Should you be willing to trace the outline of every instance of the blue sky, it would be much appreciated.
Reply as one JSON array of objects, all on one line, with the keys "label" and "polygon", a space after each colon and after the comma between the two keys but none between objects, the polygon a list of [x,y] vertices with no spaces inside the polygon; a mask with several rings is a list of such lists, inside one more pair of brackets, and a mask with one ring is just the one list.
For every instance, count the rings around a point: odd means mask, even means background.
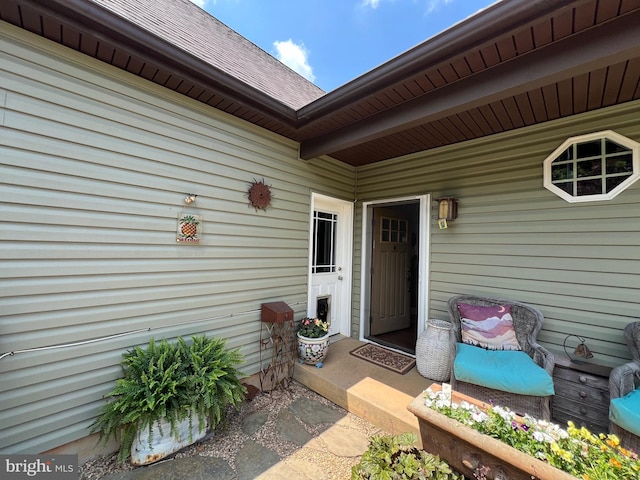
[{"label": "blue sky", "polygon": [[495,0],[191,0],[234,30],[301,74],[326,91],[330,91],[352,80],[495,2]]}]

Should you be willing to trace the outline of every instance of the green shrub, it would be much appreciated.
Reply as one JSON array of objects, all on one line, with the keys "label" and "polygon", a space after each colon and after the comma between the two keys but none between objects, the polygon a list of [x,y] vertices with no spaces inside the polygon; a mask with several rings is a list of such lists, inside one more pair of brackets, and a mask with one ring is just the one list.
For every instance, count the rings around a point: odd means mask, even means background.
[{"label": "green shrub", "polygon": [[351,480],[424,480],[428,479],[443,480],[464,480],[463,475],[454,472],[447,463],[439,459],[439,457],[418,449],[413,446],[417,440],[417,436],[412,433],[405,433],[398,436],[380,435],[373,436],[370,441],[369,448],[363,455],[359,463],[352,468]]},{"label": "green shrub", "polygon": [[135,347],[123,355],[122,367],[124,376],[115,382],[115,388],[105,396],[112,399],[100,409],[99,414],[91,429],[92,433],[99,432],[101,441],[106,443],[112,436],[121,442],[118,460],[123,462],[130,456],[132,443],[138,430],[148,429],[150,436],[154,422],[164,418],[171,426],[171,434],[177,436],[177,424],[186,419],[198,418],[201,431],[208,420],[211,430],[222,421],[228,404],[238,409],[247,391],[240,381],[244,375],[235,368],[244,361],[238,350],[226,349],[226,340],[201,336],[193,336],[190,345],[180,337],[175,344],[164,339],[157,343],[152,338],[146,349]]}]

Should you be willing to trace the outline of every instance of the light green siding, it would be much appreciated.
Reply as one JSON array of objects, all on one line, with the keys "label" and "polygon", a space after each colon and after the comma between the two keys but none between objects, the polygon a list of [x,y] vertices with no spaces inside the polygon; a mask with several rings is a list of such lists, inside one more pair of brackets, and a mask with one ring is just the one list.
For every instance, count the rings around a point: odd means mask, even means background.
[{"label": "light green siding", "polygon": [[[95,343],[18,354],[0,359],[0,451],[37,453],[85,436],[104,395],[112,387],[123,351],[149,339],[203,333],[229,338],[229,346],[240,347],[247,360],[245,372],[259,371],[260,304],[281,299],[292,305],[299,319],[306,310],[310,197],[312,191],[349,200],[356,194],[353,294],[353,335],[358,334],[360,305],[362,202],[425,194],[457,196],[460,217],[442,232],[431,219],[428,316],[446,318],[446,300],[457,293],[488,294],[532,303],[542,310],[547,320],[539,340],[557,352],[569,332],[585,336],[598,359],[613,366],[628,358],[621,328],[638,319],[640,278],[640,182],[608,202],[569,204],[543,188],[542,160],[568,137],[609,128],[640,142],[640,101],[355,169],[327,158],[306,162],[297,159],[298,145],[160,87],[0,22],[0,353],[98,339]],[[203,241],[195,247],[175,244],[177,216],[181,211],[203,215]],[[264,178],[275,196],[267,213],[248,207],[246,192],[250,181]],[[182,202],[187,192],[199,195],[194,207]]]},{"label": "light green siding", "polygon": [[564,338],[569,333],[585,336],[598,361],[616,366],[629,357],[622,333],[623,326],[640,318],[640,181],[611,201],[570,204],[543,188],[543,160],[567,138],[585,133],[610,129],[640,142],[640,101],[562,120],[359,168],[357,172],[358,202],[428,193],[434,196],[451,195],[459,199],[459,217],[445,230],[439,230],[432,218],[429,299],[431,317],[447,318],[446,300],[455,294],[466,293],[490,295],[527,302],[540,307],[546,319],[539,341],[557,351],[561,351]]},{"label": "light green siding", "polygon": [[[191,100],[0,22],[0,295],[0,353],[78,342],[132,332],[136,333],[74,347],[16,354],[0,360],[0,451],[37,453],[85,436],[103,396],[120,374],[118,363],[124,350],[149,339],[203,333],[228,338],[230,347],[240,347],[247,361],[242,370],[251,375],[259,370],[260,307],[263,302],[284,301],[293,306],[298,319],[306,312],[310,197],[312,191],[352,200],[354,169],[329,159],[306,162],[297,159],[298,145]],[[181,212],[203,215],[203,241],[196,247],[176,244],[177,215]],[[272,186],[273,202],[267,212],[249,208],[246,193],[250,181],[263,179]],[[193,207],[182,202],[187,192],[199,195]]]}]

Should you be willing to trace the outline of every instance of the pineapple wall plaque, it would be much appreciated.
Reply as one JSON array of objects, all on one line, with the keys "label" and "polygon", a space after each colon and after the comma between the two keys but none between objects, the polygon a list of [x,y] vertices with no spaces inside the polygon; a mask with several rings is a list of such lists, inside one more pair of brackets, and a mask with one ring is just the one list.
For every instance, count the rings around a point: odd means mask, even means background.
[{"label": "pineapple wall plaque", "polygon": [[202,233],[202,216],[182,213],[178,215],[177,230],[177,236],[176,238],[178,243],[193,244],[198,244],[200,241]]}]

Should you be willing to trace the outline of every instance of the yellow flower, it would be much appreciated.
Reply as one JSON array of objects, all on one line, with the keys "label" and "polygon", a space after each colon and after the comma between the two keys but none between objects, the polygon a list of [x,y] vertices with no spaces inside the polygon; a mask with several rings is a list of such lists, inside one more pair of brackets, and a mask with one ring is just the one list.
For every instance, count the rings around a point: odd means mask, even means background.
[{"label": "yellow flower", "polygon": [[614,448],[620,445],[620,441],[618,437],[615,435],[612,434],[608,436],[607,442],[610,446]]},{"label": "yellow flower", "polygon": [[617,438],[613,437],[614,438],[610,437],[606,440],[606,444],[610,446],[611,448],[615,448],[619,445],[619,441]]},{"label": "yellow flower", "polygon": [[622,465],[618,460],[614,458],[610,458],[609,463],[610,461],[610,464],[617,468],[620,468]]},{"label": "yellow flower", "polygon": [[571,453],[565,450],[562,450],[559,452],[561,457],[569,463],[573,463],[574,460],[573,457]]}]

